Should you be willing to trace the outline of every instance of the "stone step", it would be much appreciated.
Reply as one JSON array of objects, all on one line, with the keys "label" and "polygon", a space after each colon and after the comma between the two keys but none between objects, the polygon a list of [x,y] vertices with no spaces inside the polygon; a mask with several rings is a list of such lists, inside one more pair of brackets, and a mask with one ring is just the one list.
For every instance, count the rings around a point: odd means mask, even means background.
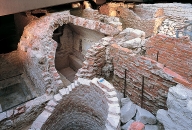
[{"label": "stone step", "polygon": [[53,100],[50,100],[47,104],[47,106],[55,107],[58,103]]},{"label": "stone step", "polygon": [[118,103],[118,98],[117,97],[113,97],[111,98],[107,98],[108,102],[112,104],[115,103],[119,104]]},{"label": "stone step", "polygon": [[108,104],[109,107],[108,112],[113,115],[120,115],[120,109],[119,104]]},{"label": "stone step", "polygon": [[79,84],[77,80],[74,81],[74,85],[75,87],[79,86]]},{"label": "stone step", "polygon": [[46,110],[51,113],[52,113],[55,108],[56,107],[46,106],[45,109]]},{"label": "stone step", "polygon": [[59,93],[55,95],[54,94],[53,100],[54,98],[54,101],[58,102],[62,99],[62,95]]},{"label": "stone step", "polygon": [[62,88],[64,89],[60,89],[59,92],[62,96],[63,96],[67,94],[66,89],[67,88]]},{"label": "stone step", "polygon": [[72,89],[71,85],[69,85],[66,87],[70,90],[68,91],[72,91]]},{"label": "stone step", "polygon": [[102,78],[101,78],[97,81],[98,83],[101,87],[106,89],[106,90],[110,92],[111,91],[115,91],[114,87],[112,86],[114,85],[112,85],[104,79]]},{"label": "stone step", "polygon": [[115,115],[109,114],[108,115],[107,120],[107,124],[113,128],[113,129],[118,128],[118,127],[120,124],[120,117]]},{"label": "stone step", "polygon": [[72,83],[71,86],[72,90],[73,89],[76,87],[74,83]]},{"label": "stone step", "polygon": [[70,90],[69,92],[69,88],[65,88],[66,94],[69,94]]},{"label": "stone step", "polygon": [[115,130],[111,125],[105,124],[106,129],[104,130]]}]

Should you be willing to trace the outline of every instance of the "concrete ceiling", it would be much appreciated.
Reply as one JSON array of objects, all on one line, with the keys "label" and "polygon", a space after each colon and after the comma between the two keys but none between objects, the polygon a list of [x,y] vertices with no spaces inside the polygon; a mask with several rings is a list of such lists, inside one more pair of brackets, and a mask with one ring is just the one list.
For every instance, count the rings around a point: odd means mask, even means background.
[{"label": "concrete ceiling", "polygon": [[53,6],[65,4],[79,1],[83,1],[81,0],[0,0],[0,16],[12,14],[20,12],[24,12],[24,11],[37,9],[42,8]]}]

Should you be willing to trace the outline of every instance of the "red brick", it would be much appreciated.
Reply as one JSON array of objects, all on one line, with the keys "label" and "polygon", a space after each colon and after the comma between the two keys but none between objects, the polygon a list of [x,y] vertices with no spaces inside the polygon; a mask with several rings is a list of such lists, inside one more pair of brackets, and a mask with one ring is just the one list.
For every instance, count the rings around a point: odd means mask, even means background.
[{"label": "red brick", "polygon": [[128,129],[129,130],[144,130],[145,127],[143,123],[139,122],[133,122]]}]

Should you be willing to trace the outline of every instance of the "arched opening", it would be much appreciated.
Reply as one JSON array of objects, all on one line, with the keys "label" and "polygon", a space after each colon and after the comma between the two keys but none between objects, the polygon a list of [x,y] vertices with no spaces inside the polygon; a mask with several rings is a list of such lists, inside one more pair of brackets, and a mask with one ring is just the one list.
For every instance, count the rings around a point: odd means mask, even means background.
[{"label": "arched opening", "polygon": [[63,82],[65,86],[69,85],[74,80],[76,72],[82,67],[85,55],[87,51],[91,46],[97,42],[102,38],[106,36],[105,35],[101,33],[91,30],[81,27],[70,24],[66,24],[64,25],[59,27],[54,31],[53,38],[58,43],[55,56],[55,67],[60,75]]}]

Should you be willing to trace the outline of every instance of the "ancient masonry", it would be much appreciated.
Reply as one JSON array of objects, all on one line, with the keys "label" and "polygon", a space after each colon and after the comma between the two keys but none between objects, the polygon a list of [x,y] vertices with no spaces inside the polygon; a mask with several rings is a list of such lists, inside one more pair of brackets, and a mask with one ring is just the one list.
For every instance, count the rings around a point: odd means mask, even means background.
[{"label": "ancient masonry", "polygon": [[90,130],[130,130],[134,129],[157,130],[190,130],[192,126],[192,43],[189,36],[184,33],[176,34],[178,30],[186,26],[191,19],[192,5],[175,3],[171,4],[141,4],[129,9],[128,4],[120,3],[108,3],[101,6],[98,11],[88,8],[81,11],[81,16],[76,16],[73,11],[65,11],[52,13],[46,12],[44,16],[31,21],[25,28],[22,36],[18,45],[18,49],[7,54],[0,54],[0,89],[5,91],[12,86],[27,86],[22,88],[27,94],[23,101],[16,104],[11,103],[11,107],[0,101],[0,129],[6,130],[21,129],[27,129],[34,130],[38,129],[63,130],[77,129]]}]

